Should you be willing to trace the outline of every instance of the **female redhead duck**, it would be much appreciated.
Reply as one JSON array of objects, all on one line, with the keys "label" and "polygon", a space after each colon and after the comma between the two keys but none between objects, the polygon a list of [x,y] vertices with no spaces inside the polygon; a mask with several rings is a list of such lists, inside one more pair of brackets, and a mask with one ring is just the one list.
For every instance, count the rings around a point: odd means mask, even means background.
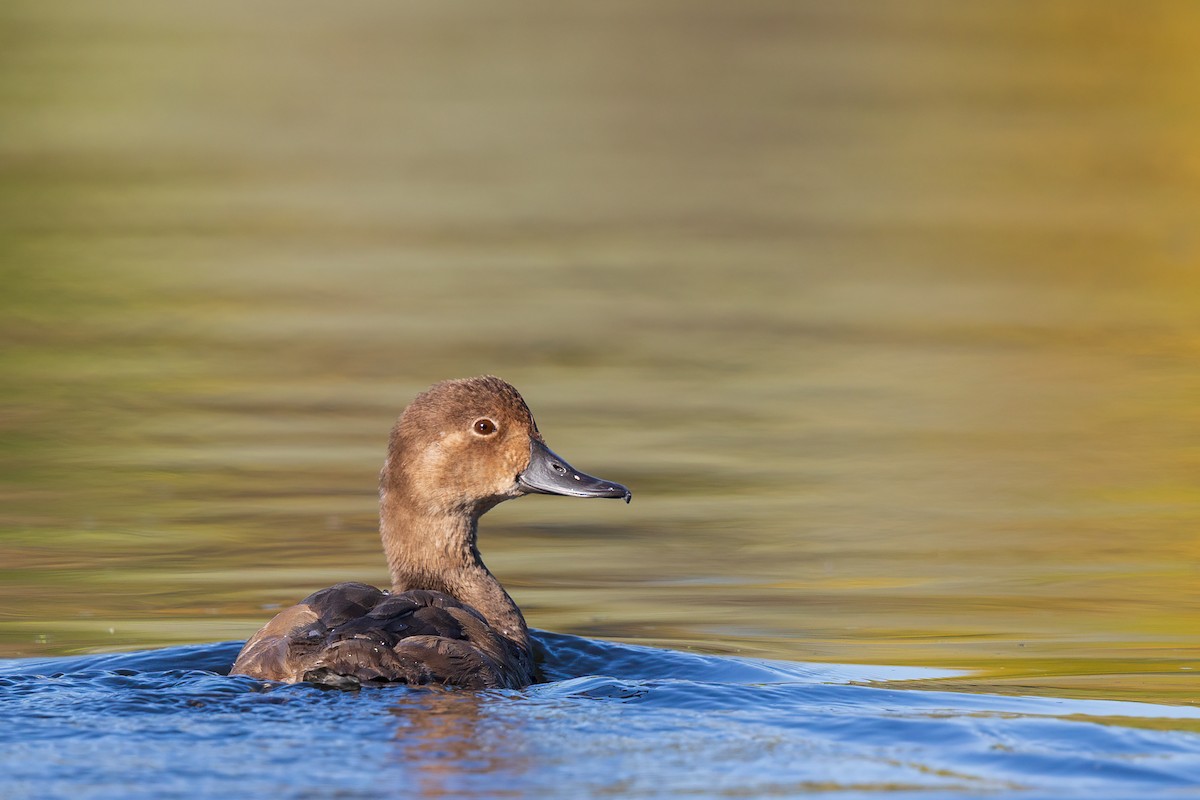
[{"label": "female redhead duck", "polygon": [[580,473],[548,449],[524,400],[514,387],[494,376],[440,382],[416,397],[395,423],[380,480],[380,530],[393,581],[390,592],[359,583],[344,583],[319,591],[277,615],[245,644],[230,672],[284,682],[308,681],[346,688],[368,683],[444,684],[468,688],[522,687],[536,680],[528,630],[521,612],[483,562],[476,544],[478,518],[501,502],[530,493],[631,499],[626,487]]}]

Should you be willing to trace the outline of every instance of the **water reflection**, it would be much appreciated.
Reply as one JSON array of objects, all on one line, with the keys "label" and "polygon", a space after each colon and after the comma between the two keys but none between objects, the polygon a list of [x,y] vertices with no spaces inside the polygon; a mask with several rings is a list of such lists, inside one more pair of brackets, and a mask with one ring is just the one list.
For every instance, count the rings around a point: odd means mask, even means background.
[{"label": "water reflection", "polygon": [[[390,710],[397,720],[395,757],[405,774],[414,776],[414,789],[423,797],[466,796],[512,796],[518,794],[522,778],[536,766],[519,724],[510,724],[489,714],[489,708],[504,700],[490,694],[425,690],[404,695]],[[486,779],[487,790],[482,794],[467,787],[480,777]]]}]

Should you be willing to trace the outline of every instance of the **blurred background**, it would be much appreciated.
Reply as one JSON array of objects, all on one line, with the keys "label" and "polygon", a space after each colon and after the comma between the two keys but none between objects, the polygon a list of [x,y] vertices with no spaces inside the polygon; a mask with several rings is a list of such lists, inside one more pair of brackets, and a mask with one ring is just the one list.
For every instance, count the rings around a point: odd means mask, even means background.
[{"label": "blurred background", "polygon": [[630,485],[633,505],[537,497],[503,505],[484,519],[484,557],[538,628],[681,648],[790,659],[955,666],[978,670],[973,687],[1193,700],[1199,659],[1200,275],[1200,4],[1180,2],[813,2],[399,3],[7,1],[0,16],[0,656],[30,656],[245,638],[277,609],[337,580],[388,581],[376,533],[375,486],[391,422],[417,391],[440,379],[494,372],[521,388],[551,446],[581,469]]}]

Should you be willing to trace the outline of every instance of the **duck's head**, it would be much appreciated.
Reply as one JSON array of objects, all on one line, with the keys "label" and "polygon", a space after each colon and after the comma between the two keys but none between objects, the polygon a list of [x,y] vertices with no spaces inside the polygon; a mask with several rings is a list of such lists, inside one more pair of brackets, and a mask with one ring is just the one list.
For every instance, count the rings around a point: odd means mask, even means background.
[{"label": "duck's head", "polygon": [[440,382],[416,397],[399,418],[392,432],[387,459],[381,477],[381,491],[430,513],[466,513],[476,517],[504,500],[532,493],[632,499],[627,487],[579,472],[547,447],[525,402],[513,386],[493,375]]}]

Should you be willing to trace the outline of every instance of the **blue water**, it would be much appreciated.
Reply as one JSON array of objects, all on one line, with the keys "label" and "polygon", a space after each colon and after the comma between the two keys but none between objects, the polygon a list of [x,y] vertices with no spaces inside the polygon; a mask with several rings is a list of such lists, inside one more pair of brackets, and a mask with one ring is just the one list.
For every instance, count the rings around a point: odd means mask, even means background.
[{"label": "blue water", "polygon": [[1008,697],[886,688],[886,681],[939,675],[934,670],[774,662],[700,655],[537,633],[550,682],[520,691],[460,692],[400,687],[341,692],[224,675],[241,643],[231,642],[113,655],[0,661],[0,789],[4,798],[186,798],[571,797],[782,797],[832,792],[837,798],[1001,796],[1038,797],[1200,797],[1200,734],[1114,725],[1112,719],[1200,718],[1200,709],[1120,702]]}]

